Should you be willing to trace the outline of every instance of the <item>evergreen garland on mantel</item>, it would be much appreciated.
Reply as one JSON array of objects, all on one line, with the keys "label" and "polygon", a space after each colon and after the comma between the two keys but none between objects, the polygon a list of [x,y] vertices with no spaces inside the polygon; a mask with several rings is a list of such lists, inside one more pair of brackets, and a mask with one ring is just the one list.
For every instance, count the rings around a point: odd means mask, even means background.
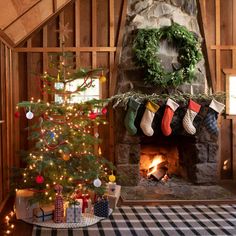
[{"label": "evergreen garland on mantel", "polygon": [[132,91],[130,91],[122,94],[118,94],[110,98],[109,101],[113,103],[113,108],[119,107],[117,106],[123,107],[126,109],[130,98],[134,98],[133,99],[138,101],[141,103],[148,101],[150,101],[154,102],[158,104],[165,104],[168,98],[170,98],[178,103],[180,103],[184,105],[188,105],[189,99],[191,99],[199,103],[210,103],[210,102],[213,98],[220,102],[224,103],[225,101],[225,93],[223,92],[216,93],[211,95],[204,94],[200,94],[194,95],[187,93],[178,93],[170,95],[168,94],[155,94],[155,93],[150,95],[146,94],[144,94]]},{"label": "evergreen garland on mantel", "polygon": [[[200,61],[202,57],[201,46],[196,36],[193,32],[189,32],[187,28],[176,23],[172,23],[172,26],[165,26],[158,29],[139,29],[136,38],[135,38],[133,47],[136,57],[138,65],[142,66],[146,72],[145,79],[145,83],[156,86],[160,86],[164,88],[170,87],[176,87],[186,82],[191,83],[194,79],[196,64]],[[172,72],[167,72],[161,64],[160,58],[158,57],[157,52],[160,46],[160,42],[163,40],[166,40],[174,45],[179,53],[178,57],[178,61],[182,67]]]}]

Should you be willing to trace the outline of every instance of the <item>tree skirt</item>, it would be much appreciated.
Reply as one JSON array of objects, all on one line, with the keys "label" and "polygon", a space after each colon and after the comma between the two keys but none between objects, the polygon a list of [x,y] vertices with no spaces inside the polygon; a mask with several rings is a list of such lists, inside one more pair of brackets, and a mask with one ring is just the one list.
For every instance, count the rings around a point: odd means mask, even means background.
[{"label": "tree skirt", "polygon": [[[35,222],[31,219],[24,219],[22,220],[28,223],[43,227],[45,227],[59,229],[77,228],[90,226],[93,225],[106,218],[102,217],[98,217],[92,214],[87,213],[83,213],[82,216],[81,222],[77,223],[54,223],[53,220],[51,220],[43,222]],[[109,216],[112,212],[112,209],[109,210]]]}]

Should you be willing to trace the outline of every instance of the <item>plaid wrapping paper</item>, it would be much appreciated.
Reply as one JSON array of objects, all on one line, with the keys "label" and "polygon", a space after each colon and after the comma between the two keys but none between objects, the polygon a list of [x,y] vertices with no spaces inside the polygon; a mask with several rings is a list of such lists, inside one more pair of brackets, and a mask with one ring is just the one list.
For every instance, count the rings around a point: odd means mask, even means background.
[{"label": "plaid wrapping paper", "polygon": [[72,204],[68,207],[67,206],[66,213],[66,222],[69,223],[77,223],[81,221],[82,211],[82,209],[80,205]]},{"label": "plaid wrapping paper", "polygon": [[109,213],[109,204],[107,199],[101,198],[102,199],[98,199],[94,204],[94,215],[100,217],[108,217]]},{"label": "plaid wrapping paper", "polygon": [[64,208],[63,199],[61,195],[57,195],[55,199],[55,203],[54,218],[54,222],[57,223],[63,222],[64,218]]},{"label": "plaid wrapping paper", "polygon": [[117,207],[115,211],[107,218],[96,224],[89,227],[86,227],[74,229],[52,229],[48,228],[34,227],[33,234],[32,236],[46,235],[61,236],[70,236],[74,235],[83,236],[163,236],[179,236],[193,236],[197,235],[202,236],[216,235],[214,236],[236,235],[236,204],[212,204],[208,205],[173,205],[169,206],[165,205],[155,206],[127,206]]}]

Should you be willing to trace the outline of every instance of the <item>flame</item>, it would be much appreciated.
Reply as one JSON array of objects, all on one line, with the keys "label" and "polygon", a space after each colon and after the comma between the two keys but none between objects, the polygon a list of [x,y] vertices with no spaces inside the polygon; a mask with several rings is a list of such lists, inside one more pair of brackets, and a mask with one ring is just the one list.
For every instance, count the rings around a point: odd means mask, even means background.
[{"label": "flame", "polygon": [[149,167],[149,171],[147,175],[149,176],[150,175],[156,171],[157,167],[157,165],[164,161],[165,161],[165,160],[162,155],[157,155],[153,158],[152,162]]}]

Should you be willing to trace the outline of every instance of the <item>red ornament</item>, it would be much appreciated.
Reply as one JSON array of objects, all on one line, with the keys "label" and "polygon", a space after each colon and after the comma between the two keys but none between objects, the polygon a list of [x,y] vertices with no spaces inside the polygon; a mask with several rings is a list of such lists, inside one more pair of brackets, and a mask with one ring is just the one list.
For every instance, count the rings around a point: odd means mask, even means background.
[{"label": "red ornament", "polygon": [[21,112],[17,111],[14,113],[15,118],[19,118],[20,117],[20,113]]},{"label": "red ornament", "polygon": [[97,113],[96,113],[92,111],[91,111],[89,115],[90,120],[91,119],[95,119],[97,117]]},{"label": "red ornament", "polygon": [[40,175],[36,176],[36,180],[35,178],[36,182],[36,183],[41,184],[44,182],[44,177]]},{"label": "red ornament", "polygon": [[104,116],[107,112],[107,108],[105,107],[103,107],[101,111],[101,112]]}]

